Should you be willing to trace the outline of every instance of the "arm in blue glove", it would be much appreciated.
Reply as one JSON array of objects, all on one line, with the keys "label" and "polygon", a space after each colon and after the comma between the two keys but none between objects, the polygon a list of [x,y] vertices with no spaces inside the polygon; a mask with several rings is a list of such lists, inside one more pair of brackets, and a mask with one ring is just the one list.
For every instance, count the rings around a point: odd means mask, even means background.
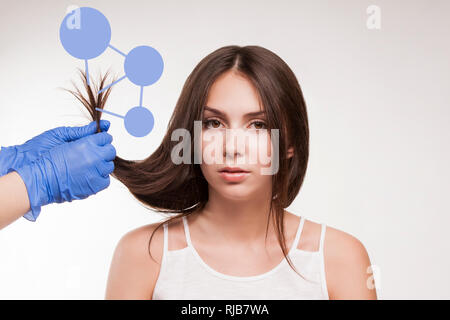
[{"label": "arm in blue glove", "polygon": [[[92,121],[91,123],[85,126],[77,127],[60,127],[49,130],[23,143],[25,144],[6,147],[1,146],[0,155],[0,176],[4,176],[11,167],[20,167],[30,163],[39,157],[42,153],[51,149],[54,147],[67,142],[74,141],[83,137],[96,133],[97,125],[95,121]],[[100,120],[100,131],[108,131],[110,126],[110,122],[106,120]]]},{"label": "arm in blue glove", "polygon": [[[111,143],[113,137],[106,132],[92,134],[96,130],[95,122],[87,126],[76,128],[63,127],[48,131],[42,135],[29,140],[25,145],[17,146],[8,150],[13,150],[15,156],[14,161],[9,161],[7,165],[7,173],[15,171],[20,175],[26,187],[31,210],[24,217],[34,222],[39,214],[42,206],[54,202],[59,203],[76,199],[83,199],[106,188],[110,184],[109,174],[113,172],[114,168],[113,160],[116,154],[115,150]],[[104,129],[108,130],[109,122],[103,122]],[[33,144],[39,148],[39,152],[29,146]],[[7,162],[3,157],[3,165]]]},{"label": "arm in blue glove", "polygon": [[27,189],[32,213],[25,215],[28,220],[35,221],[40,213],[41,206],[53,203],[70,202],[76,199],[84,199],[108,187],[110,183],[109,175],[114,169],[113,161],[116,155],[115,148],[111,145],[112,136],[106,132],[102,132],[60,145],[50,150],[45,152],[38,158],[29,164],[22,167],[12,167],[8,172],[15,171],[22,177]]}]

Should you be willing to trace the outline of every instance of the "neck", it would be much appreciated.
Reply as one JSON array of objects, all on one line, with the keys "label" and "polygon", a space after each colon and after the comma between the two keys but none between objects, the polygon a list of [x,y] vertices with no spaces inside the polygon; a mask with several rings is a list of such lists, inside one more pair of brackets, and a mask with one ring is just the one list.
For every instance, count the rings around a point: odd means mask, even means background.
[{"label": "neck", "polygon": [[271,199],[270,194],[263,197],[253,197],[249,200],[232,200],[223,196],[211,188],[209,190],[209,199],[199,216],[202,221],[202,228],[209,233],[214,233],[216,238],[221,238],[231,244],[235,243],[254,244],[254,243],[264,241],[266,233],[267,221],[269,224],[267,231],[269,241],[274,234],[273,217],[268,221]]}]

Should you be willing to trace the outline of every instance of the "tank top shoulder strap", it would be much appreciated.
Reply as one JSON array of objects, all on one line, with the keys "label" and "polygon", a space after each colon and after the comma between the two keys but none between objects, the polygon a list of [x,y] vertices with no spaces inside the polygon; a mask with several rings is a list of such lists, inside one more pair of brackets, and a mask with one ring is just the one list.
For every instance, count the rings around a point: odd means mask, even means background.
[{"label": "tank top shoulder strap", "polygon": [[163,248],[163,253],[165,257],[167,250],[168,252],[168,227],[167,223],[164,223],[163,226],[164,233]]},{"label": "tank top shoulder strap", "polygon": [[320,265],[321,283],[322,290],[323,294],[326,299],[329,299],[328,287],[326,279],[325,266],[324,244],[325,233],[326,229],[326,224],[322,222],[321,226],[321,230],[319,246]]},{"label": "tank top shoulder strap", "polygon": [[191,239],[188,225],[187,221],[186,216],[182,216],[183,223],[184,227],[185,236],[187,244],[187,246],[193,247],[192,246]]},{"label": "tank top shoulder strap", "polygon": [[296,233],[292,246],[291,245],[292,250],[295,248],[297,248],[299,243],[300,239],[304,224],[305,220],[306,219],[302,216],[300,216],[300,220]]},{"label": "tank top shoulder strap", "polygon": [[326,228],[326,224],[324,223],[322,223],[321,226],[321,231],[319,247],[319,252],[323,252],[324,242]]}]

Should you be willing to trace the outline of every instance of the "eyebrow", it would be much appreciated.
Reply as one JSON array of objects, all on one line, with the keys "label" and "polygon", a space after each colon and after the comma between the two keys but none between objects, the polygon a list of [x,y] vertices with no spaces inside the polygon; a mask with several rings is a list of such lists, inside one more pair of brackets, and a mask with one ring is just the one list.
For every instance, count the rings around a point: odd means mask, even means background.
[{"label": "eyebrow", "polygon": [[[226,114],[219,110],[205,105],[204,110],[207,110],[224,117],[226,117]],[[244,116],[245,117],[249,117],[261,115],[265,115],[267,113],[264,111],[257,111],[255,112],[246,113]]]}]

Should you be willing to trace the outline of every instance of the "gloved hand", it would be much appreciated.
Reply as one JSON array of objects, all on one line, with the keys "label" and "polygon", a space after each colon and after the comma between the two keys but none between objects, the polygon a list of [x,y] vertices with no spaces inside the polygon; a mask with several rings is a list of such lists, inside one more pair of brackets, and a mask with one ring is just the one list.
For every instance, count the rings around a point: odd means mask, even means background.
[{"label": "gloved hand", "polygon": [[[58,145],[79,139],[88,135],[96,133],[97,125],[95,121],[92,121],[91,123],[85,126],[77,127],[58,127],[47,131],[25,142],[24,144],[7,147],[1,147],[0,154],[0,176],[5,175],[10,167],[19,167],[28,164],[36,159],[44,152],[49,150]],[[100,127],[101,131],[108,131],[110,124],[110,122],[106,120],[100,120]]]},{"label": "gloved hand", "polygon": [[58,145],[49,150],[42,153],[40,157],[25,166],[15,166],[9,169],[7,173],[15,171],[21,176],[27,188],[31,210],[24,217],[34,222],[41,212],[41,206],[51,203],[60,203],[66,201],[70,202],[75,199],[83,199],[104,189],[109,186],[110,182],[109,174],[113,172],[114,168],[113,160],[116,155],[115,148],[111,145],[112,137],[108,132],[101,132]]}]

